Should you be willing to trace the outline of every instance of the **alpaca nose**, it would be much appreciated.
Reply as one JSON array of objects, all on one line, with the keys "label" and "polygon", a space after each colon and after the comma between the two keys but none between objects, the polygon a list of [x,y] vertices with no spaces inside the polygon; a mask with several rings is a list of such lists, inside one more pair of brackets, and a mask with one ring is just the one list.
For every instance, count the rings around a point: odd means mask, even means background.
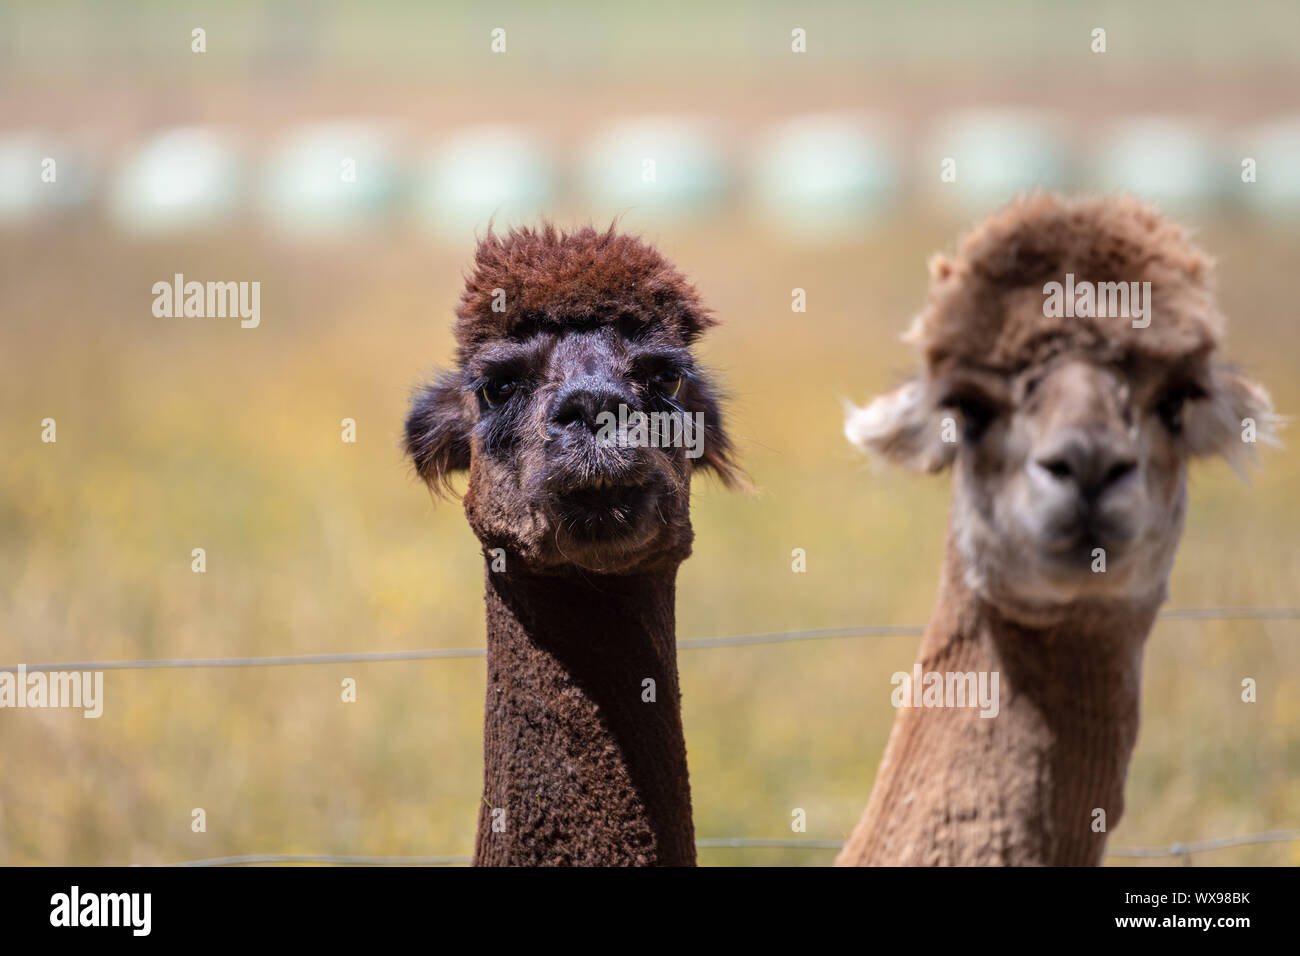
[{"label": "alpaca nose", "polygon": [[598,432],[602,424],[600,417],[604,412],[617,416],[620,404],[631,407],[633,399],[614,383],[609,381],[586,378],[570,383],[557,394],[551,413],[551,424],[560,428],[566,428],[571,425],[580,424],[593,433]]},{"label": "alpaca nose", "polygon": [[1034,458],[1034,464],[1058,483],[1073,486],[1079,495],[1087,501],[1094,501],[1137,469],[1137,461],[1126,443],[1118,442],[1109,436],[1095,436],[1073,433],[1054,441]]}]

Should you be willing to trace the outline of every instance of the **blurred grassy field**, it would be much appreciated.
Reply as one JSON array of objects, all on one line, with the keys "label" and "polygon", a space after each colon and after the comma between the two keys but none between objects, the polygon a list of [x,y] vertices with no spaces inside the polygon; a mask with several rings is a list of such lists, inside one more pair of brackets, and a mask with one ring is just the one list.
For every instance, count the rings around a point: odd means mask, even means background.
[{"label": "blurred grassy field", "polygon": [[[291,249],[263,243],[252,230],[158,243],[130,243],[90,226],[0,237],[0,449],[0,663],[286,654],[482,645],[481,560],[457,503],[432,503],[396,448],[409,390],[451,353],[447,322],[471,248],[445,250],[396,234],[358,245]],[[146,864],[247,853],[471,854],[480,783],[484,662],[465,660],[258,669],[109,672],[102,719],[55,711],[0,711],[0,864]],[[693,503],[698,546],[679,579],[679,638],[825,626],[924,623],[934,594],[946,516],[946,479],[916,479],[870,467],[841,438],[841,399],[863,400],[913,367],[897,336],[922,298],[925,256],[950,243],[958,224],[905,219],[830,251],[785,247],[727,215],[705,226],[649,232],[694,277],[723,322],[703,348],[731,390],[731,428],[759,491],[744,497],[700,482]],[[861,813],[891,721],[889,674],[910,667],[917,639],[903,636],[687,651],[680,658],[697,835],[790,838],[791,809],[806,809],[809,839],[842,839]],[[1295,621],[1159,624],[1146,653],[1142,732],[1128,783],[1128,811],[1111,845],[1155,845],[1300,825],[1300,638]],[[1300,520],[1294,498],[1300,467],[1292,447],[1267,451],[1248,485],[1216,462],[1194,473],[1190,520],[1172,582],[1171,607],[1300,605]],[[1294,288],[1300,238],[1225,221],[1205,224],[1200,237],[1219,256],[1232,353],[1271,386],[1283,412],[1300,405]],[[243,331],[234,320],[154,319],[150,286],[180,270],[190,278],[261,281],[262,327]],[[702,864],[829,864],[832,850],[702,850]],[[1219,850],[1198,863],[1300,864],[1300,843]],[[1259,703],[1240,703],[1240,681],[1258,680]],[[357,419],[358,443],[340,442],[341,418]],[[57,419],[58,444],[40,442],[42,418]],[[790,313],[793,287],[807,289],[808,313]],[[340,702],[342,678],[357,678],[358,702]],[[790,551],[807,549],[808,573],[791,573]],[[207,573],[190,572],[193,547],[207,549]],[[190,832],[193,807],[207,810],[207,833]]]}]

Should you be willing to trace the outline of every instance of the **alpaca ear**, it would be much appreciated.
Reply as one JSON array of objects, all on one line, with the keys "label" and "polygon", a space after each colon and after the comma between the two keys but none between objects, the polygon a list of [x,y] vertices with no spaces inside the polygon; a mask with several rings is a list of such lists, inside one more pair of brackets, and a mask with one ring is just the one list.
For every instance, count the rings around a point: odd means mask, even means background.
[{"label": "alpaca ear", "polygon": [[946,256],[936,252],[930,259],[928,263],[928,269],[932,282],[936,286],[945,282],[951,277],[954,271],[953,265]]},{"label": "alpaca ear", "polygon": [[464,394],[459,374],[451,372],[441,375],[436,382],[421,389],[414,398],[405,425],[405,450],[412,459],[420,476],[436,493],[451,493],[451,474],[470,467],[470,447],[469,434],[472,426],[466,415]]},{"label": "alpaca ear", "polygon": [[704,430],[699,456],[692,459],[696,467],[711,470],[728,489],[748,489],[750,484],[744,472],[734,460],[734,449],[723,425],[720,403],[710,382],[702,374],[696,373],[689,378],[688,393],[684,404],[689,412],[703,412]]},{"label": "alpaca ear", "polygon": [[1249,452],[1253,454],[1256,442],[1278,445],[1277,432],[1283,420],[1274,413],[1270,397],[1262,386],[1223,364],[1211,367],[1204,395],[1188,402],[1183,414],[1185,440],[1193,455],[1221,454],[1238,471]]},{"label": "alpaca ear", "polygon": [[878,397],[863,409],[849,406],[845,424],[845,434],[849,441],[861,449],[875,453],[890,461],[918,471],[937,472],[950,465],[955,456],[958,443],[943,441],[943,422],[938,410],[929,399],[929,390],[923,381],[912,381],[893,391]]}]

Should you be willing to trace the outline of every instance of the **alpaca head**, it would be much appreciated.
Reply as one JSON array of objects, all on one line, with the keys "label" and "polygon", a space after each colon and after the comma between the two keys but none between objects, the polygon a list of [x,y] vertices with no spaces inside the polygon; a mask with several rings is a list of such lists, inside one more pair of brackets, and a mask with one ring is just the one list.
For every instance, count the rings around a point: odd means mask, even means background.
[{"label": "alpaca head", "polygon": [[458,309],[456,367],[417,393],[406,424],[406,447],[420,475],[434,488],[445,488],[454,471],[469,470],[465,512],[485,549],[501,549],[533,570],[627,573],[683,559],[690,551],[689,492],[694,466],[711,468],[728,484],[737,480],[713,387],[691,352],[697,337],[714,322],[691,284],[652,247],[632,237],[588,228],[565,234],[548,225],[482,239]]},{"label": "alpaca head", "polygon": [[924,471],[954,468],[953,532],[969,584],[979,595],[1008,610],[1038,617],[1092,599],[1146,602],[1161,599],[1183,524],[1187,464],[1192,457],[1220,453],[1235,464],[1255,439],[1271,441],[1274,419],[1267,393],[1223,363],[1216,352],[1223,327],[1209,284],[1210,262],[1177,227],[1130,197],[1071,202],[1041,194],[1015,202],[968,235],[953,260],[935,257],[928,300],[906,337],[923,352],[920,377],[850,415],[845,433],[857,445]]}]

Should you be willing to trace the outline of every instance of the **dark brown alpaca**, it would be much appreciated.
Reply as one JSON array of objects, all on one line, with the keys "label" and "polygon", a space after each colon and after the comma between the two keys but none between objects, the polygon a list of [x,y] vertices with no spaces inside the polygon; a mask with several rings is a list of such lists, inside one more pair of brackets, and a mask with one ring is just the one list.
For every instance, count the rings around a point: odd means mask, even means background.
[{"label": "dark brown alpaca", "polygon": [[[675,650],[674,591],[677,568],[691,551],[689,492],[693,465],[711,467],[728,485],[738,481],[713,390],[690,352],[695,339],[713,322],[689,281],[651,247],[631,237],[588,229],[566,234],[549,225],[483,239],[458,309],[456,367],[417,394],[406,424],[406,448],[429,486],[445,488],[452,472],[469,469],[464,509],[486,555],[488,671],[485,729],[485,780],[475,855],[476,865],[693,865],[695,849]],[[603,427],[622,405],[626,412],[701,414],[703,427],[692,447],[647,447],[639,441],[612,441]]]},{"label": "dark brown alpaca", "polygon": [[[970,707],[900,708],[867,808],[837,862],[858,865],[1096,865],[1103,859],[1107,835],[1122,818],[1125,775],[1137,736],[1143,647],[1166,590],[1185,515],[1187,465],[1196,456],[1220,454],[1236,462],[1272,436],[1275,419],[1267,393],[1228,365],[1219,354],[1224,321],[1213,296],[1210,261],[1178,227],[1131,197],[1070,201],[1040,194],[1011,204],[967,236],[954,260],[933,260],[929,298],[908,337],[923,353],[920,377],[852,415],[846,431],[854,443],[919,470],[953,469],[953,506],[938,600],[918,655],[923,673],[1000,675],[1000,707],[987,719]],[[1047,296],[1077,282],[1082,296],[1066,315]],[[1129,301],[1129,282],[1144,292],[1142,310],[1114,306]],[[1104,315],[1086,303],[1093,288],[1109,299]]]}]

